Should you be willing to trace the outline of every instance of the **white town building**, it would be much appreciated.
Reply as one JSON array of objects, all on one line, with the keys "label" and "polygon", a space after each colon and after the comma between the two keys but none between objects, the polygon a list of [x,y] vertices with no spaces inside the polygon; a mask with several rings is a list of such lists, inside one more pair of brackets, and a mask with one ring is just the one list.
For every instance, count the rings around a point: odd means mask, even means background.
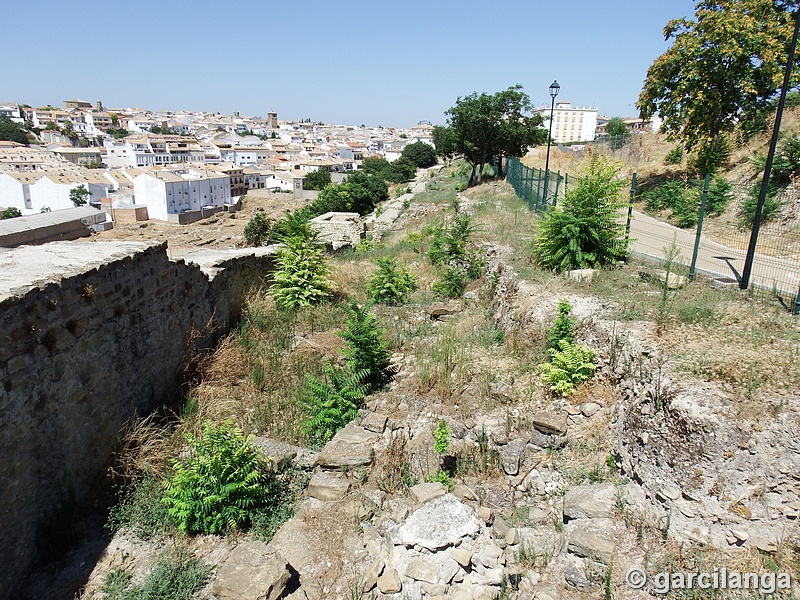
[{"label": "white town building", "polygon": [[[568,102],[556,102],[553,112],[552,138],[555,143],[578,142],[594,141],[597,124],[597,108],[591,107],[574,107]],[[537,107],[534,112],[541,114],[545,120],[543,124],[545,129],[550,129],[550,106]]]},{"label": "white town building", "polygon": [[133,178],[134,197],[136,204],[147,206],[149,218],[167,221],[171,220],[169,215],[175,215],[208,207],[220,207],[234,202],[231,193],[231,182],[229,176],[210,170],[185,166],[181,168],[163,169],[152,169]]}]

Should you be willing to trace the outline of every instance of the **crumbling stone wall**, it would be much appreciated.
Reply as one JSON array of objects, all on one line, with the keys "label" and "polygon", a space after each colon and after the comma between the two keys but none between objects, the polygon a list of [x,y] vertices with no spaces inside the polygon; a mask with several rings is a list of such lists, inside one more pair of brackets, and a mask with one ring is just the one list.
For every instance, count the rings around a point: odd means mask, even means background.
[{"label": "crumbling stone wall", "polygon": [[[121,429],[135,416],[141,416],[179,396],[182,368],[190,351],[187,342],[208,347],[230,328],[241,310],[246,292],[270,273],[272,266],[270,255],[238,251],[205,258],[205,266],[167,258],[166,243],[129,245],[111,252],[108,261],[74,274],[55,274],[46,281],[32,282],[0,295],[0,505],[0,598],[10,597],[45,548],[57,542],[72,512],[89,507],[95,487],[105,474]],[[81,244],[58,243],[47,245],[51,251],[80,254]],[[211,322],[213,331],[197,336]],[[25,248],[20,248],[17,260],[24,261]]]}]

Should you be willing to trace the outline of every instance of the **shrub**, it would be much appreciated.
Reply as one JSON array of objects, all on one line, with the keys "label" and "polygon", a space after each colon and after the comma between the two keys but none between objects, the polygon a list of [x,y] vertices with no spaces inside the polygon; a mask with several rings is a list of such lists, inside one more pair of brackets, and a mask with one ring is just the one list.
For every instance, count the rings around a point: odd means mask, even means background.
[{"label": "shrub", "polygon": [[559,301],[558,309],[559,315],[547,332],[548,341],[550,348],[558,348],[561,340],[571,343],[574,343],[574,329],[577,322],[575,318],[570,316],[572,308],[568,300],[563,299]]},{"label": "shrub", "polygon": [[21,212],[18,208],[14,207],[8,207],[3,210],[0,214],[0,220],[14,218],[22,216]]},{"label": "shrub", "polygon": [[415,277],[394,259],[384,258],[376,261],[379,268],[370,278],[367,283],[367,290],[370,300],[379,304],[392,305],[399,305],[404,303],[410,293],[416,289]]},{"label": "shrub", "polygon": [[593,377],[596,370],[596,365],[594,361],[594,352],[590,349],[580,345],[561,340],[558,344],[558,348],[549,348],[550,360],[541,365],[542,377],[545,383],[549,384],[551,391],[560,396],[566,396],[574,391],[577,386]]},{"label": "shrub", "polygon": [[146,476],[121,490],[119,501],[109,509],[109,514],[106,526],[111,532],[124,528],[130,531],[139,538],[143,540],[155,539],[165,533],[171,526],[169,513],[167,507],[161,500],[163,491],[162,482],[150,476]]},{"label": "shrub", "polygon": [[346,329],[337,334],[345,341],[344,353],[348,364],[353,373],[367,372],[362,382],[367,385],[368,391],[374,391],[387,383],[390,378],[389,369],[391,354],[387,349],[389,343],[383,338],[384,330],[378,327],[376,318],[369,311],[370,305],[359,307],[354,301],[347,310],[348,314],[346,325]]},{"label": "shrub", "polygon": [[217,427],[209,420],[203,423],[202,436],[194,437],[190,432],[185,435],[190,447],[190,456],[182,461],[177,459],[173,465],[174,474],[166,481],[163,502],[168,508],[170,516],[181,532],[188,533],[220,534],[247,524],[253,511],[267,505],[273,492],[259,451],[252,447],[249,439],[229,420]]},{"label": "shrub", "polygon": [[[741,206],[739,213],[739,226],[743,228],[752,227],[755,217],[761,186],[761,181],[754,184]],[[767,191],[761,215],[761,222],[763,223],[778,216],[783,205],[779,197],[779,186],[771,180],[768,185]]]},{"label": "shrub", "polygon": [[324,259],[324,247],[316,241],[315,237],[310,238],[297,236],[284,239],[286,246],[278,251],[276,258],[276,269],[273,275],[273,283],[270,292],[278,306],[285,310],[292,310],[321,303],[331,297],[334,284],[329,278],[330,270]]},{"label": "shrub", "polygon": [[623,205],[619,200],[619,193],[626,183],[618,178],[619,167],[607,158],[595,155],[577,185],[566,193],[560,205],[547,211],[541,221],[534,251],[537,262],[548,269],[559,271],[607,265],[626,258],[628,253],[625,238],[624,224],[617,221],[617,212]]},{"label": "shrub", "polygon": [[432,263],[443,268],[441,278],[434,286],[434,291],[437,295],[453,298],[460,297],[464,292],[469,282],[480,277],[484,266],[484,262],[472,247],[472,236],[475,230],[469,215],[457,212],[449,228],[445,229],[440,226],[433,229],[433,237],[428,255]]},{"label": "shrub", "polygon": [[312,375],[307,375],[301,401],[302,405],[308,416],[301,426],[311,446],[321,447],[333,438],[336,432],[358,416],[358,410],[362,405],[369,386],[365,382],[369,372],[365,369],[358,371],[351,367],[339,368],[328,363],[324,366],[326,379],[322,380]]},{"label": "shrub", "polygon": [[184,549],[164,553],[160,555],[143,581],[135,585],[130,585],[132,578],[130,574],[118,568],[111,571],[106,575],[101,590],[107,600],[191,600],[203,586],[211,573],[210,567],[202,560],[194,557]]},{"label": "shrub", "polygon": [[468,285],[471,280],[465,267],[458,265],[448,265],[442,272],[441,279],[434,284],[433,289],[434,293],[438,296],[446,298],[460,298],[464,293]]},{"label": "shrub", "polygon": [[800,171],[800,139],[796,138],[788,138],[782,145],[780,151],[776,153],[773,162],[771,177],[774,178],[776,183],[787,184],[794,180],[794,179]]},{"label": "shrub", "polygon": [[284,217],[273,224],[269,236],[268,243],[278,243],[283,242],[287,239],[297,237],[310,239],[315,235],[313,230],[308,222],[312,216],[309,206],[292,212],[286,211]]},{"label": "shrub", "polygon": [[681,146],[677,146],[666,154],[664,161],[665,165],[679,165],[682,163],[684,154],[683,148]]},{"label": "shrub", "polygon": [[444,455],[448,452],[450,445],[450,441],[451,431],[444,419],[440,419],[434,431],[435,445],[435,450],[437,454]]},{"label": "shrub", "polygon": [[248,245],[253,246],[262,246],[269,240],[273,222],[264,212],[256,212],[244,228],[244,236]]},{"label": "shrub", "polygon": [[[647,210],[670,210],[669,220],[678,227],[687,228],[693,227],[697,224],[704,180],[700,179],[687,183],[677,180],[670,180],[665,182],[657,188],[644,194]],[[705,211],[707,215],[717,215],[723,212],[730,200],[732,185],[722,177],[716,176],[711,179],[706,200],[706,206]]]}]

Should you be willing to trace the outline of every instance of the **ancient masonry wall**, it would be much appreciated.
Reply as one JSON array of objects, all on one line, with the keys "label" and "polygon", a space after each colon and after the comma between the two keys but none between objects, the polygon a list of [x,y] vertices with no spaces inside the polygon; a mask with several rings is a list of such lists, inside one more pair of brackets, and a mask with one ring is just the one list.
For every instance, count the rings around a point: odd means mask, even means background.
[{"label": "ancient masonry wall", "polygon": [[[215,255],[206,253],[204,266],[168,258],[165,244],[130,244],[74,274],[51,276],[0,295],[0,529],[0,598],[10,596],[40,555],[59,542],[69,525],[64,519],[91,505],[96,484],[104,477],[121,430],[134,416],[142,416],[179,395],[182,370],[193,345],[209,347],[228,330],[240,311],[247,291],[270,273],[273,259],[266,253],[234,251]],[[82,246],[59,242],[41,247],[58,256],[58,251],[77,253]],[[203,330],[211,322],[213,334]]]}]

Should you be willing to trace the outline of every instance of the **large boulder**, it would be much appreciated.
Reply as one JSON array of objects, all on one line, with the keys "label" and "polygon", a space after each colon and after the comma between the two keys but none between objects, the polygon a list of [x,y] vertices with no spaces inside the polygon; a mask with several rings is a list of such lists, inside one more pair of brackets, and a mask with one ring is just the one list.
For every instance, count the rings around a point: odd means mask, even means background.
[{"label": "large boulder", "polygon": [[408,546],[419,546],[432,551],[455,545],[463,538],[476,536],[482,526],[473,509],[462,503],[452,494],[446,494],[427,503],[410,515],[404,524],[400,526],[396,532],[396,543]]},{"label": "large boulder", "polygon": [[240,544],[232,551],[220,568],[211,592],[221,600],[276,600],[280,598],[291,576],[286,559],[280,554],[271,550],[263,542],[253,541]]}]

